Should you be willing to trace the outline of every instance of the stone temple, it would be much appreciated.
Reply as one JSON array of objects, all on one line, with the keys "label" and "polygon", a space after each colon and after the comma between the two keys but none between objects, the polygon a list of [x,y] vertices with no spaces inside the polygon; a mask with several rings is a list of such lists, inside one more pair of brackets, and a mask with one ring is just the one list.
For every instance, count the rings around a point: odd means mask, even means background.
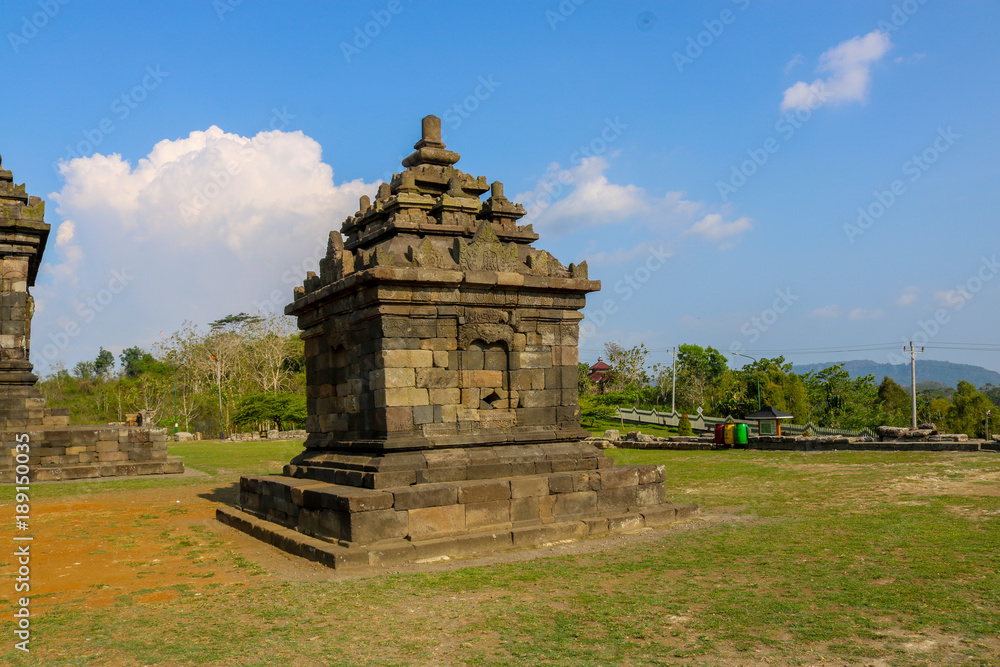
[{"label": "stone temple", "polygon": [[239,507],[218,509],[218,519],[289,551],[338,568],[471,556],[670,523],[697,508],[666,503],[663,466],[618,466],[590,441],[578,422],[578,330],[586,295],[601,288],[588,278],[586,263],[566,267],[546,251],[531,246],[538,238],[530,225],[517,225],[526,209],[505,197],[502,184],[456,170],[459,155],[442,144],[438,117],[423,118],[422,137],[399,174],[380,186],[374,201],[362,196],[359,210],[332,233],[319,275],[310,274],[285,312],[297,317],[306,352],[308,415],[306,449],[286,466],[283,475],[241,478]]},{"label": "stone temple", "polygon": [[[48,407],[36,384],[37,380],[30,358],[31,321],[34,311],[34,300],[30,294],[39,270],[50,228],[44,221],[44,203],[38,196],[28,196],[25,185],[15,185],[11,171],[3,169],[0,160],[0,483],[8,483],[26,476],[32,481],[42,481],[184,472],[182,462],[168,460],[165,429],[139,428],[121,428],[113,426],[69,426],[69,410]],[[29,452],[15,451],[17,443],[30,443]]]}]

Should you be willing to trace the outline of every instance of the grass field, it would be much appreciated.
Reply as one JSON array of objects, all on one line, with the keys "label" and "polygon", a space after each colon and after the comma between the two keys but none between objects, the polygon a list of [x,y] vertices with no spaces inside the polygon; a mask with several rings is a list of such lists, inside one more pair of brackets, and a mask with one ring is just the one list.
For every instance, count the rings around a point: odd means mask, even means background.
[{"label": "grass field", "polygon": [[[207,475],[199,477],[42,485],[32,487],[32,652],[26,656],[13,649],[12,620],[14,565],[9,546],[0,555],[7,593],[0,601],[0,665],[406,665],[410,664],[525,665],[1000,665],[1000,455],[988,453],[797,453],[730,450],[697,452],[610,450],[620,463],[664,463],[670,497],[702,506],[701,517],[684,525],[557,556],[461,568],[449,567],[364,578],[345,578],[273,550],[214,522],[214,507],[234,501],[239,474],[273,472],[302,448],[299,443],[228,444],[203,442],[172,444],[171,453]],[[0,510],[5,526],[13,524],[12,488],[6,488]]]}]

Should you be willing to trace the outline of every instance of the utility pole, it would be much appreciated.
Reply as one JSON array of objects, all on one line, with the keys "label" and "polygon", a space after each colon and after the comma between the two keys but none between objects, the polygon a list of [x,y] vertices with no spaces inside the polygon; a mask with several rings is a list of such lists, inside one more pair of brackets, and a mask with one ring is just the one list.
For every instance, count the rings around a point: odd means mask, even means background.
[{"label": "utility pole", "polygon": [[671,406],[672,410],[671,415],[676,414],[675,406],[676,388],[676,364],[677,350],[676,345],[673,349],[672,374],[672,404]]},{"label": "utility pole", "polygon": [[918,350],[916,350],[911,340],[909,348],[904,347],[903,352],[909,352],[911,357],[911,405],[912,409],[911,428],[917,429],[917,414],[916,391],[916,385],[915,362],[916,354],[925,352],[923,347]]},{"label": "utility pole", "polygon": [[738,356],[744,357],[752,360],[755,362],[756,376],[757,387],[758,401],[758,412],[762,409],[761,397],[759,379],[759,366],[756,365],[759,363],[757,359],[750,356],[735,352],[732,352],[733,355]]}]

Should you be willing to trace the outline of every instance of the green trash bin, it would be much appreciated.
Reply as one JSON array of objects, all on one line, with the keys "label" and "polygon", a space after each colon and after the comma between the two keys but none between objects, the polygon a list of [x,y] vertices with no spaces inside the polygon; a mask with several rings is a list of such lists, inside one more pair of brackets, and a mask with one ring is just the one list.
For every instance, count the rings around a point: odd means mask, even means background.
[{"label": "green trash bin", "polygon": [[748,444],[748,425],[743,423],[735,425],[734,443],[738,446],[744,446]]}]

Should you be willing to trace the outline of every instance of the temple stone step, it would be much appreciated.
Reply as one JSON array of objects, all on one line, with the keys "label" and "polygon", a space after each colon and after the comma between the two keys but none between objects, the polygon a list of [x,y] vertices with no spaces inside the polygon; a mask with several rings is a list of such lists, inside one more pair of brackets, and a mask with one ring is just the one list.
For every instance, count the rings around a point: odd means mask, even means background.
[{"label": "temple stone step", "polygon": [[297,531],[239,509],[226,507],[217,509],[216,518],[221,522],[291,554],[309,559],[338,570],[350,571],[410,563],[433,562],[477,557],[521,549],[535,548],[604,536],[611,532],[628,532],[665,526],[694,516],[698,512],[695,505],[662,505],[639,513],[569,520],[526,526],[516,526],[495,530],[472,530],[445,537],[413,540],[401,539],[386,539],[365,545],[326,541]]}]

